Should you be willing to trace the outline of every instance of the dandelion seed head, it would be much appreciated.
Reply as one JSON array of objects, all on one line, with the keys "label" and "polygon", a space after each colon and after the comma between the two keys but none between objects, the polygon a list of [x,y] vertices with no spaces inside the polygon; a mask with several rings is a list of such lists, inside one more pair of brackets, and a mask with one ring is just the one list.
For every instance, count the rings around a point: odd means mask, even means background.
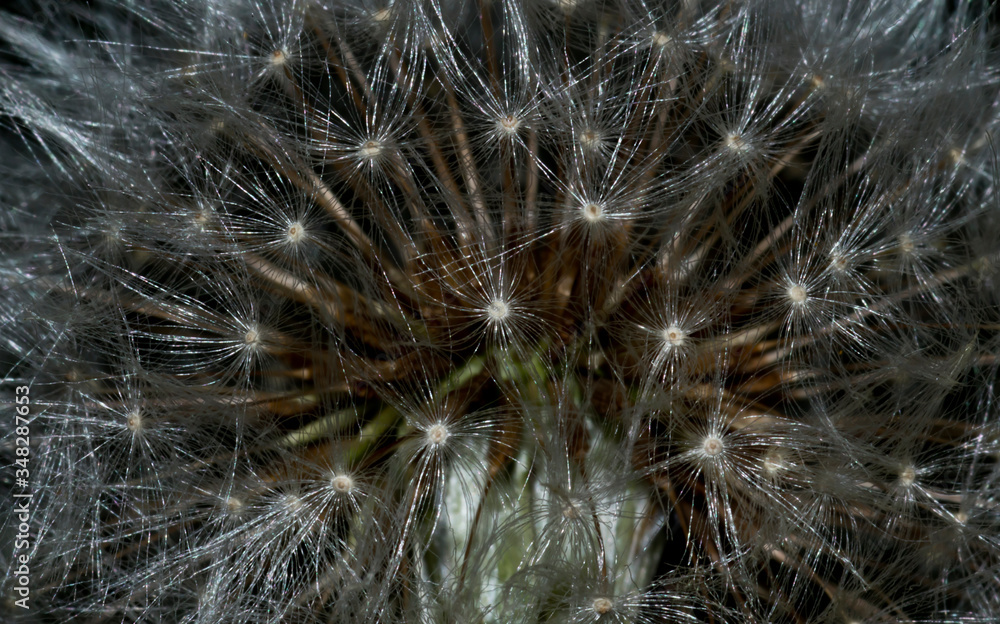
[{"label": "dandelion seed head", "polygon": [[581,4],[582,0],[555,0],[555,3],[564,13],[569,14],[571,13]]},{"label": "dandelion seed head", "polygon": [[805,305],[809,298],[808,292],[804,286],[800,284],[791,284],[786,291],[786,295],[791,304],[797,307]]},{"label": "dandelion seed head", "polygon": [[272,70],[278,70],[285,66],[289,58],[287,51],[279,48],[274,50],[269,56],[267,60],[269,68]]},{"label": "dandelion seed head", "polygon": [[723,453],[725,447],[722,438],[716,435],[708,435],[702,441],[701,450],[704,455],[709,458],[714,458]]},{"label": "dandelion seed head", "polygon": [[258,349],[262,344],[262,337],[260,328],[255,323],[246,324],[246,330],[243,336],[243,343],[247,349]]},{"label": "dandelion seed head", "polygon": [[294,514],[298,514],[302,510],[304,503],[301,497],[295,493],[285,493],[279,500],[279,505],[285,510]]},{"label": "dandelion seed head", "polygon": [[585,127],[578,132],[578,142],[583,149],[590,152],[595,152],[600,150],[603,146],[604,138],[600,131],[591,127]]},{"label": "dandelion seed head", "polygon": [[651,38],[652,43],[654,47],[662,50],[669,47],[673,42],[673,37],[662,31],[655,31]]},{"label": "dandelion seed head", "polygon": [[676,349],[684,346],[687,341],[687,333],[677,325],[672,325],[661,331],[661,337],[663,340],[667,347]]},{"label": "dandelion seed head", "polygon": [[911,465],[907,465],[902,467],[899,473],[898,478],[900,485],[906,488],[913,486],[916,480],[916,469]]},{"label": "dandelion seed head", "polygon": [[293,221],[287,228],[286,240],[289,244],[294,246],[300,244],[307,237],[305,225],[300,221]]},{"label": "dandelion seed head", "polygon": [[334,491],[335,492],[342,495],[351,493],[354,487],[354,481],[348,474],[334,474],[330,479],[330,484]]},{"label": "dandelion seed head", "polygon": [[496,125],[497,131],[500,136],[511,138],[517,135],[523,121],[518,117],[512,114],[503,116],[496,121]]},{"label": "dandelion seed head", "polygon": [[606,217],[604,208],[602,204],[595,202],[586,202],[581,208],[581,213],[585,221],[591,224],[595,224],[605,219]]},{"label": "dandelion seed head", "polygon": [[382,142],[374,139],[368,139],[359,146],[358,151],[359,156],[369,161],[373,161],[381,157],[384,152],[384,146]]},{"label": "dandelion seed head", "polygon": [[510,315],[510,309],[507,303],[503,300],[498,298],[489,303],[486,310],[487,316],[490,321],[496,323],[504,321]]},{"label": "dandelion seed head", "polygon": [[434,424],[427,429],[426,434],[426,438],[429,444],[435,447],[441,446],[445,444],[451,435],[451,433],[446,425],[440,422]]},{"label": "dandelion seed head", "polygon": [[[1000,568],[991,486],[995,480],[998,355],[996,170],[987,145],[1000,123],[999,28],[981,3],[697,2],[330,0],[323,2],[280,0],[91,0],[71,13],[46,10],[52,0],[24,0],[43,7],[41,25],[0,10],[2,142],[12,175],[0,176],[0,356],[7,404],[14,386],[34,383],[29,409],[38,492],[33,520],[47,535],[30,546],[45,621],[211,620],[392,621],[432,619],[685,622],[862,620],[852,608],[903,621],[991,621],[997,602],[989,570]],[[912,566],[931,547],[948,551],[930,567]]]},{"label": "dandelion seed head", "polygon": [[600,616],[609,613],[614,607],[614,603],[608,598],[604,597],[600,597],[593,600],[592,607],[595,613]]},{"label": "dandelion seed head", "polygon": [[242,512],[245,508],[245,504],[243,500],[235,496],[226,496],[223,501],[226,511],[231,514],[237,514]]},{"label": "dandelion seed head", "polygon": [[766,476],[773,478],[783,471],[787,469],[787,464],[783,454],[779,449],[771,448],[764,456],[762,463],[762,468]]},{"label": "dandelion seed head", "polygon": [[145,420],[142,413],[139,409],[135,409],[126,414],[126,426],[128,430],[134,433],[138,433],[144,428]]},{"label": "dandelion seed head", "polygon": [[916,244],[911,234],[904,232],[898,236],[897,241],[898,248],[901,254],[905,256],[912,256],[916,250]]},{"label": "dandelion seed head", "polygon": [[743,136],[738,133],[727,133],[724,138],[724,146],[732,153],[742,157],[750,153],[751,147],[747,142]]},{"label": "dandelion seed head", "polygon": [[837,275],[843,275],[847,273],[850,267],[850,264],[847,256],[838,249],[834,249],[829,254],[829,267],[831,272]]}]

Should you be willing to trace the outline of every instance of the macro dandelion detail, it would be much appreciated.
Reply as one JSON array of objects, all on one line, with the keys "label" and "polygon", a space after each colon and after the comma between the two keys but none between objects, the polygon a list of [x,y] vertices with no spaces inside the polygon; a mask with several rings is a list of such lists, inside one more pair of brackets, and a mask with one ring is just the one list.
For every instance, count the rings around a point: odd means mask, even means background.
[{"label": "macro dandelion detail", "polygon": [[1000,210],[994,130],[1000,123],[997,35],[988,4],[952,2],[541,0],[95,0],[86,6],[35,0],[0,13],[0,124],[5,157],[0,185],[0,369],[4,404],[19,407],[4,425],[2,493],[30,498],[30,513],[2,507],[4,619],[35,622],[471,622],[757,623],[994,622],[1000,610],[1000,410],[996,394],[1000,345]]}]

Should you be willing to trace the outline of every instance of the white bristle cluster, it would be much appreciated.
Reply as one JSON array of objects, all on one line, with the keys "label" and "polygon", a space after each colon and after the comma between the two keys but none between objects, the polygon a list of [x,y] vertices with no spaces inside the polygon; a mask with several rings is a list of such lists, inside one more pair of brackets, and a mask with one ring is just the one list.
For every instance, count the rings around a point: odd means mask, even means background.
[{"label": "white bristle cluster", "polygon": [[138,622],[598,624],[994,622],[1000,612],[1000,207],[1000,174],[993,138],[1000,135],[1000,23],[991,0],[704,0],[373,0],[21,0],[0,10],[0,399],[5,407],[0,527],[9,538],[0,622]]}]

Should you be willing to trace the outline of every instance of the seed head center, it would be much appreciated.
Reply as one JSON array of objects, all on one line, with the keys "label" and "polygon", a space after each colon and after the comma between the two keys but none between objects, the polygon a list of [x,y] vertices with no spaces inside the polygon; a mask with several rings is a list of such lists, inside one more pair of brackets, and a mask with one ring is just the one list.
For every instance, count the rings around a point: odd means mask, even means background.
[{"label": "seed head center", "polygon": [[364,142],[360,147],[358,151],[363,158],[370,159],[375,159],[381,155],[383,148],[382,143],[373,139]]},{"label": "seed head center", "polygon": [[718,436],[711,435],[704,439],[702,447],[704,454],[709,457],[717,457],[724,449],[724,445],[722,440]]},{"label": "seed head center", "polygon": [[749,152],[749,146],[743,137],[736,133],[730,133],[725,138],[725,146],[731,151],[735,153],[742,154]]},{"label": "seed head center", "polygon": [[509,307],[502,299],[494,299],[487,307],[487,315],[491,321],[503,321],[510,313]]},{"label": "seed head center", "polygon": [[580,0],[557,0],[557,4],[564,12],[568,14],[574,11],[578,4]]},{"label": "seed head center", "polygon": [[910,487],[915,483],[916,477],[915,469],[911,466],[906,466],[899,472],[899,482],[904,487]]},{"label": "seed head center", "polygon": [[808,298],[808,294],[805,288],[797,283],[787,288],[786,293],[789,299],[793,304],[800,305],[804,304]]},{"label": "seed head center", "polygon": [[848,260],[841,252],[832,252],[830,255],[830,268],[837,273],[845,273],[848,268]]},{"label": "seed head center", "polygon": [[585,129],[579,135],[579,141],[582,147],[588,150],[597,150],[601,145],[602,139],[601,135],[597,130],[591,129]]},{"label": "seed head center", "polygon": [[143,425],[143,416],[139,410],[132,410],[127,416],[126,421],[126,425],[129,430],[133,432],[136,432],[142,429]]},{"label": "seed head center", "polygon": [[508,115],[503,117],[497,122],[500,131],[504,134],[509,135],[513,135],[517,133],[521,124],[521,120],[513,115]]},{"label": "seed head center", "polygon": [[288,493],[282,499],[282,504],[284,505],[285,509],[291,512],[297,512],[302,508],[303,504],[301,497],[293,493]]},{"label": "seed head center", "polygon": [[589,202],[583,206],[582,211],[584,217],[588,222],[595,223],[603,219],[604,217],[604,208],[600,204],[593,202]]},{"label": "seed head center", "polygon": [[297,244],[301,242],[305,235],[305,228],[301,222],[295,221],[288,226],[286,237],[288,242],[292,244]]},{"label": "seed head center", "polygon": [[440,423],[436,423],[427,430],[427,438],[432,445],[439,446],[443,444],[450,436],[450,434],[446,426]]},{"label": "seed head center", "polygon": [[680,347],[686,342],[686,332],[677,326],[676,325],[672,325],[664,330],[661,334],[664,341],[671,347]]},{"label": "seed head center", "polygon": [[898,236],[898,244],[901,253],[908,256],[913,254],[916,248],[916,245],[911,235],[907,233],[904,233]]},{"label": "seed head center", "polygon": [[610,599],[603,597],[595,599],[592,604],[593,610],[599,615],[603,615],[609,612],[613,609],[613,603]]},{"label": "seed head center", "polygon": [[350,476],[343,474],[336,474],[331,480],[331,484],[335,492],[339,494],[348,494],[353,488],[353,481]]},{"label": "seed head center", "polygon": [[785,462],[781,452],[771,451],[765,457],[763,461],[763,469],[767,475],[774,476],[785,468]]},{"label": "seed head center", "polygon": [[260,335],[258,329],[250,328],[246,333],[244,337],[245,344],[249,346],[257,346],[260,341]]},{"label": "seed head center", "polygon": [[272,69],[276,69],[282,67],[287,62],[288,56],[284,50],[280,49],[275,49],[267,61]]}]

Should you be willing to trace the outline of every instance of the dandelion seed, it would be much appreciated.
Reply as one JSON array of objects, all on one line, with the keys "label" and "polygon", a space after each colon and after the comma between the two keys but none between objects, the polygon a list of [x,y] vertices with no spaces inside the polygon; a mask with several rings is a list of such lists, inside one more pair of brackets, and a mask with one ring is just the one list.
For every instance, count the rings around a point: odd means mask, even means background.
[{"label": "dandelion seed", "polygon": [[771,448],[765,455],[762,462],[762,467],[765,475],[771,478],[784,471],[787,467],[785,459],[780,451]]},{"label": "dandelion seed", "polygon": [[916,480],[916,472],[913,466],[907,465],[900,470],[898,479],[901,486],[908,488],[914,484]]},{"label": "dandelion seed", "polygon": [[231,514],[239,514],[245,509],[245,503],[241,499],[233,496],[227,496],[224,500],[226,510]]},{"label": "dandelion seed", "polygon": [[740,156],[744,156],[750,152],[750,146],[740,134],[734,133],[728,133],[724,139],[724,145],[731,152]]},{"label": "dandelion seed", "polygon": [[974,260],[972,266],[978,275],[980,279],[984,279],[994,272],[994,262],[989,256],[980,256]]},{"label": "dandelion seed", "polygon": [[374,161],[382,156],[384,148],[382,143],[380,141],[371,139],[364,142],[358,149],[358,154],[363,158],[369,161]]},{"label": "dandelion seed", "polygon": [[564,13],[569,14],[573,12],[581,3],[582,0],[554,0],[557,5]]},{"label": "dandelion seed", "polygon": [[676,325],[672,325],[662,331],[661,336],[668,347],[676,349],[685,345],[687,340],[687,336],[686,332]]},{"label": "dandelion seed", "polygon": [[786,289],[786,294],[790,302],[794,305],[798,307],[805,305],[809,298],[808,292],[805,287],[799,284],[793,284]]},{"label": "dandelion seed", "polygon": [[592,152],[600,151],[603,146],[604,139],[602,135],[598,130],[591,128],[583,128],[578,134],[578,142],[584,150]]},{"label": "dandelion seed", "polygon": [[271,54],[268,59],[269,68],[272,70],[277,70],[283,67],[288,62],[288,55],[286,51],[282,49],[276,49]]},{"label": "dandelion seed", "polygon": [[495,323],[500,322],[507,318],[510,313],[507,303],[500,299],[496,299],[488,305],[486,312],[490,321]]},{"label": "dandelion seed", "polygon": [[451,435],[447,427],[441,423],[436,423],[427,429],[426,436],[427,439],[430,444],[435,447],[443,445]]},{"label": "dandelion seed", "polygon": [[581,517],[581,513],[579,507],[575,503],[571,502],[562,507],[562,515],[564,519],[571,520],[579,519]]},{"label": "dandelion seed", "polygon": [[605,212],[604,208],[600,203],[592,202],[588,202],[582,206],[581,210],[584,220],[592,224],[602,221],[605,217]]},{"label": "dandelion seed", "polygon": [[294,514],[298,514],[302,509],[304,504],[302,499],[299,495],[292,493],[288,493],[281,497],[280,504],[284,509]]},{"label": "dandelion seed", "polygon": [[500,136],[513,137],[517,135],[522,123],[520,118],[512,115],[507,115],[496,121],[497,131]]},{"label": "dandelion seed", "polygon": [[116,248],[126,241],[123,236],[124,225],[118,221],[110,221],[104,226],[103,236],[107,245],[112,248]]},{"label": "dandelion seed", "polygon": [[604,615],[610,612],[614,606],[613,602],[609,599],[604,597],[594,599],[592,605],[594,612],[598,615]]},{"label": "dandelion seed", "polygon": [[847,273],[849,268],[849,261],[846,255],[845,255],[838,250],[832,250],[829,255],[829,265],[830,269],[834,274],[843,275]]},{"label": "dandelion seed", "polygon": [[143,429],[145,420],[141,412],[137,409],[128,413],[126,417],[126,427],[134,433],[137,433]]},{"label": "dandelion seed", "polygon": [[[994,621],[1000,599],[992,572],[1000,568],[995,504],[1000,318],[994,281],[1000,236],[998,175],[988,141],[1000,128],[999,27],[978,2],[672,2],[340,0],[91,0],[69,13],[29,0],[41,23],[0,11],[0,150],[6,157],[0,195],[0,400],[29,412],[34,525],[45,534],[31,544],[34,616],[41,621],[474,622],[813,622],[866,617],[913,622]],[[0,450],[10,466],[13,432]]]},{"label": "dandelion seed", "polygon": [[331,477],[330,482],[332,487],[337,494],[348,494],[354,489],[354,483],[352,478],[345,474],[336,474]]},{"label": "dandelion seed", "polygon": [[244,341],[247,346],[253,348],[259,346],[260,342],[260,336],[259,332],[255,329],[249,329],[244,336]]},{"label": "dandelion seed", "polygon": [[299,221],[293,221],[288,227],[286,240],[289,244],[294,245],[300,244],[306,236],[306,230],[303,224]]},{"label": "dandelion seed", "polygon": [[661,31],[655,31],[652,36],[651,39],[653,46],[660,49],[668,48],[673,42],[673,38],[669,35]]},{"label": "dandelion seed", "polygon": [[705,456],[711,458],[717,457],[719,455],[724,451],[724,444],[722,439],[717,436],[710,435],[703,440],[701,449]]},{"label": "dandelion seed", "polygon": [[917,248],[912,236],[908,233],[903,233],[898,236],[898,247],[901,253],[905,256],[912,256]]},{"label": "dandelion seed", "polygon": [[192,218],[197,231],[203,233],[207,232],[213,219],[213,214],[211,210],[206,208],[195,212]]}]

